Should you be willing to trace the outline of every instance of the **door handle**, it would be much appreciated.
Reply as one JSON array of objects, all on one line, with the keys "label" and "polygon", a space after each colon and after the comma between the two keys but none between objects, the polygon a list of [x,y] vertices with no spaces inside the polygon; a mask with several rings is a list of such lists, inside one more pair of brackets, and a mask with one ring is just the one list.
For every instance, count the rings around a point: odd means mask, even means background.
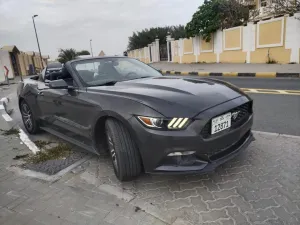
[{"label": "door handle", "polygon": [[57,105],[61,105],[63,103],[61,101],[57,100],[53,100],[53,102]]},{"label": "door handle", "polygon": [[43,96],[44,96],[44,93],[42,92],[38,92],[38,95]]}]

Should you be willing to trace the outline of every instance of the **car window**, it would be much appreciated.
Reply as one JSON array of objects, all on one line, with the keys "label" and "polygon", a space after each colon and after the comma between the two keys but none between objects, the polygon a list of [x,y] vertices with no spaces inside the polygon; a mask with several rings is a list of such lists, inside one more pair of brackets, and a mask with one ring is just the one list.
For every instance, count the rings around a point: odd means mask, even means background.
[{"label": "car window", "polygon": [[143,74],[143,75],[147,74],[147,71],[144,69],[143,68],[134,66],[132,62],[128,61],[123,61],[125,60],[121,61],[115,66],[115,67],[117,71],[121,74],[125,75],[131,73],[136,73]]},{"label": "car window", "polygon": [[123,58],[113,57],[111,58],[97,58],[77,61],[72,63],[72,67],[76,70],[77,73],[84,83],[88,86],[95,86],[103,84],[110,81],[120,82],[129,80],[134,79],[141,79],[139,78],[162,76],[158,71],[147,65],[137,60],[129,58]]}]

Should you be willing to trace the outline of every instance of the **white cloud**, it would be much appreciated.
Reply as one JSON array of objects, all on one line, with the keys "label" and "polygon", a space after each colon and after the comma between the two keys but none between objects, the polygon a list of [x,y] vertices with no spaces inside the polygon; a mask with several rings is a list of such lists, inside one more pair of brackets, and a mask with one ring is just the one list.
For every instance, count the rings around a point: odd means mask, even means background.
[{"label": "white cloud", "polygon": [[128,41],[128,37],[135,31],[150,27],[159,26],[185,24],[190,20],[197,7],[203,2],[200,0],[188,0],[190,1],[179,0],[78,0],[0,0],[0,46],[7,45],[16,45],[19,49],[24,51],[33,50],[37,51],[37,46],[32,21],[32,15],[39,14],[35,19],[41,47],[42,54],[50,54],[53,58],[57,56],[59,48],[74,48],[78,50],[86,49],[89,50],[89,40],[93,38],[93,46],[94,54],[98,54],[102,50],[108,54],[121,54],[126,48]]}]

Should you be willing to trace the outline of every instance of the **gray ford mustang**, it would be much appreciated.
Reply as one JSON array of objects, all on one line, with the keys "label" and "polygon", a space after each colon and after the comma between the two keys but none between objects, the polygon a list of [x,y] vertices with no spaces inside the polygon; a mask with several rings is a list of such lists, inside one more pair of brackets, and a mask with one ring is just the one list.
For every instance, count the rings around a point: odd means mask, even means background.
[{"label": "gray ford mustang", "polygon": [[119,180],[127,180],[138,176],[142,171],[150,173],[180,173],[203,172],[211,171],[221,164],[236,156],[239,152],[247,147],[253,139],[251,129],[253,121],[252,100],[244,93],[234,86],[222,81],[208,78],[196,79],[174,76],[164,76],[159,72],[151,67],[137,60],[125,57],[99,57],[94,58],[74,60],[66,63],[62,71],[50,74],[50,80],[42,80],[38,77],[32,77],[25,80],[18,86],[19,105],[24,124],[28,132],[32,134],[36,133],[41,129],[58,136],[87,150],[97,154],[110,154],[115,173]]}]

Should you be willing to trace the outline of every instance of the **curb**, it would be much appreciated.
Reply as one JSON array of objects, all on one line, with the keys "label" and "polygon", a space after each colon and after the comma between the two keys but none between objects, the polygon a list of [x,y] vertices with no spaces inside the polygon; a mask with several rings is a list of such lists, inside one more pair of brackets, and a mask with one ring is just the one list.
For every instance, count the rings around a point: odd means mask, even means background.
[{"label": "curb", "polygon": [[4,110],[6,112],[3,112],[7,114],[8,113],[7,110],[7,103],[9,102],[9,98],[5,98],[7,97],[0,99],[0,110]]},{"label": "curb", "polygon": [[12,111],[7,109],[7,105],[9,102],[9,98],[5,97],[1,99],[0,100],[0,113],[2,117],[6,123],[8,129],[14,128],[18,130],[19,130],[19,137],[20,139],[28,148],[30,150],[35,154],[41,150],[35,145],[35,143],[30,140],[28,136],[18,125],[14,124],[13,120],[10,115],[10,114]]},{"label": "curb", "polygon": [[179,71],[175,71],[157,70],[163,74],[170,75],[186,75],[203,76],[222,77],[248,77],[267,78],[288,78],[286,77],[295,78],[300,78],[300,73],[288,73],[268,72],[263,72],[249,73],[229,72],[195,72]]}]

